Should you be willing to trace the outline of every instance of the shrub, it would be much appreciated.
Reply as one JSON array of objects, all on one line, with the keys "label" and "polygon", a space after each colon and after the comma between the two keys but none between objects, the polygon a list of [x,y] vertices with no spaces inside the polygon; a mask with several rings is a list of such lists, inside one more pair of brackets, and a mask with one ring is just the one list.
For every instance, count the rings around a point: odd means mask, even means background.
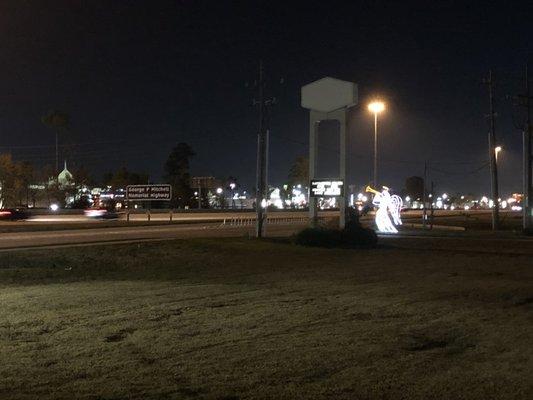
[{"label": "shrub", "polygon": [[317,247],[325,247],[329,248],[338,247],[342,240],[341,236],[341,231],[332,229],[322,228],[307,228],[296,234],[295,239],[295,243],[299,245]]},{"label": "shrub", "polygon": [[307,228],[296,234],[295,239],[296,244],[305,246],[333,248],[337,247],[344,248],[374,248],[377,244],[377,234],[371,229],[365,228],[358,225],[352,225],[348,224],[345,229],[341,230],[337,229],[317,228]]},{"label": "shrub", "polygon": [[372,229],[363,227],[358,221],[349,221],[346,225],[345,229],[342,231],[345,243],[350,244],[355,244],[355,247],[368,247],[373,248],[377,246],[378,238],[376,232]]}]

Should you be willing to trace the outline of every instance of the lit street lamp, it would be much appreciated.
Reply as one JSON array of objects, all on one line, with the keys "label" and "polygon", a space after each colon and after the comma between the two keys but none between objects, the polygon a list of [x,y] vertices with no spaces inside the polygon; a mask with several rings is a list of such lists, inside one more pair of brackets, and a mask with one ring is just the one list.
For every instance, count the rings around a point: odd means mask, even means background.
[{"label": "lit street lamp", "polygon": [[222,209],[224,208],[224,198],[222,194],[223,194],[223,189],[220,187],[219,186],[216,190],[216,195],[217,193],[216,200],[218,202],[218,206]]},{"label": "lit street lamp", "polygon": [[235,192],[236,184],[233,182],[232,181],[229,185],[230,189],[231,189],[232,203],[232,209],[236,208],[235,207]]},{"label": "lit street lamp", "polygon": [[373,184],[376,189],[378,188],[378,182],[377,163],[378,155],[377,157],[378,147],[377,143],[378,137],[378,130],[377,126],[378,118],[378,114],[385,110],[385,104],[380,101],[372,101],[368,106],[368,110],[374,114],[374,163]]},{"label": "lit street lamp", "polygon": [[497,163],[498,160],[498,154],[502,151],[502,147],[501,146],[497,146],[496,148],[495,146],[495,157]]}]

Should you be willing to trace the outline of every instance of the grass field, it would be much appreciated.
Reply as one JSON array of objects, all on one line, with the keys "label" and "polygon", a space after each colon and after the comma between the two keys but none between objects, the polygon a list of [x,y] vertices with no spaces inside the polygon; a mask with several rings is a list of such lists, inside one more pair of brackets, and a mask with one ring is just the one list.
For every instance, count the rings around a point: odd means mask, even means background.
[{"label": "grass field", "polygon": [[303,248],[280,242],[262,242],[244,239],[212,239],[0,253],[0,399],[271,399],[533,399],[533,261],[531,255],[491,254],[473,251],[422,250],[385,247],[372,250],[332,250]]}]

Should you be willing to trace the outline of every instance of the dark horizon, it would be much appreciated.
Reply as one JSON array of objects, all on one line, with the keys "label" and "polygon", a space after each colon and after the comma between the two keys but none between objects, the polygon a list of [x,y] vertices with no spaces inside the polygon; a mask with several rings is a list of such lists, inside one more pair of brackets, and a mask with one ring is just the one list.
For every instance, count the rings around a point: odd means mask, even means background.
[{"label": "dark horizon", "polygon": [[[259,58],[263,60],[269,80],[269,92],[279,100],[272,112],[270,178],[271,184],[282,184],[295,157],[308,154],[308,113],[299,106],[299,87],[326,75],[359,83],[360,105],[353,110],[348,147],[348,183],[365,185],[371,177],[372,118],[366,110],[366,101],[377,94],[387,100],[387,110],[380,120],[380,174],[396,191],[402,189],[406,176],[422,175],[424,160],[432,162],[432,177],[439,191],[488,194],[490,183],[487,162],[488,94],[482,80],[492,68],[496,83],[497,138],[504,148],[499,163],[502,195],[521,191],[521,134],[512,120],[519,120],[518,111],[506,97],[523,91],[523,69],[531,53],[529,19],[533,6],[502,3],[479,6],[448,2],[429,6],[413,2],[410,6],[360,2],[323,6],[260,2],[240,6],[187,1],[161,1],[154,3],[125,3],[58,1],[54,5],[7,0],[1,7],[1,39],[4,51],[2,111],[0,115],[4,133],[1,151],[12,151],[14,157],[41,165],[54,163],[54,135],[39,120],[48,111],[55,108],[69,113],[73,128],[63,143],[73,143],[78,156],[68,164],[85,165],[97,179],[105,172],[126,165],[129,169],[149,173],[153,181],[160,181],[163,164],[172,147],[179,142],[188,142],[197,154],[192,163],[192,175],[236,176],[248,190],[254,186],[257,112],[251,105]],[[324,139],[324,158],[333,159],[335,140]]]}]

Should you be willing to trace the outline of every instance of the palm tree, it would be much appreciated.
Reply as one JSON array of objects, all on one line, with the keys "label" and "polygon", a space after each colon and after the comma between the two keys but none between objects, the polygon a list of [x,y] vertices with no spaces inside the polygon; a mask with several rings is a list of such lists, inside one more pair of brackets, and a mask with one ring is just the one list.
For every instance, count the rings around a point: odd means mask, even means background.
[{"label": "palm tree", "polygon": [[55,165],[56,175],[59,171],[59,151],[58,147],[59,133],[67,129],[69,125],[69,115],[63,111],[53,110],[48,113],[41,118],[42,123],[55,131]]}]

